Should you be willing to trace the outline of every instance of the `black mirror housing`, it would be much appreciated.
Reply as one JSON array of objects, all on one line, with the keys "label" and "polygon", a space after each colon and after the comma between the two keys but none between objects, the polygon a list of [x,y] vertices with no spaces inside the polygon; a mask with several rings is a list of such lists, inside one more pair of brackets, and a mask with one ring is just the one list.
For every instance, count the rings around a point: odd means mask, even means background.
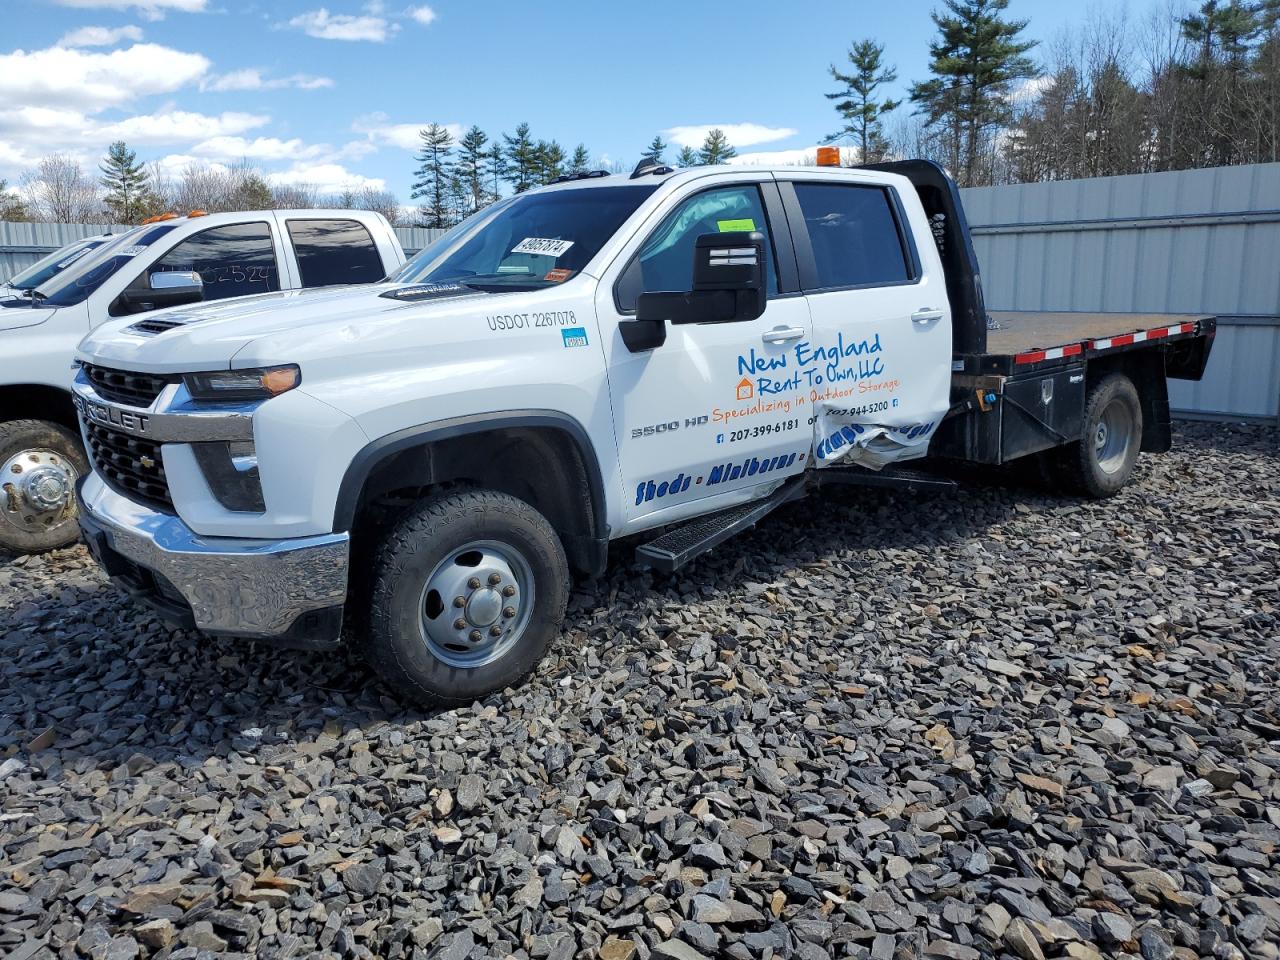
[{"label": "black mirror housing", "polygon": [[767,296],[764,268],[765,260],[765,236],[759,231],[706,234],[699,236],[695,242],[692,290],[687,292],[652,292],[637,296],[635,321],[623,321],[619,327],[625,344],[632,353],[661,346],[666,340],[665,323],[692,324],[738,322],[755,320],[764,312]]}]

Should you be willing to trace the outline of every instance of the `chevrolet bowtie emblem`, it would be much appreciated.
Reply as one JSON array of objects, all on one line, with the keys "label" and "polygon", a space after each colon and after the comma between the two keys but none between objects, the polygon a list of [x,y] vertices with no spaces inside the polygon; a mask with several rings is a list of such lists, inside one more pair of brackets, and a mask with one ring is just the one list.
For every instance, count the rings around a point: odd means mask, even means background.
[{"label": "chevrolet bowtie emblem", "polygon": [[143,468],[150,469],[154,468],[156,465],[156,461],[151,457],[143,455],[139,459],[139,463]]}]

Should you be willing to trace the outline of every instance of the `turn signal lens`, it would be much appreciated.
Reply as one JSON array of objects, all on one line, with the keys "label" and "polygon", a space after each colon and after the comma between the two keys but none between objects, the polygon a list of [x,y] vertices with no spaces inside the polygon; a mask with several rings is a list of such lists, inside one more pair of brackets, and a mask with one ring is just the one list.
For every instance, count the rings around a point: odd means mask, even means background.
[{"label": "turn signal lens", "polygon": [[268,399],[293,389],[299,385],[301,379],[299,366],[294,365],[282,365],[277,367],[186,374],[184,378],[188,391],[195,400],[243,400]]}]

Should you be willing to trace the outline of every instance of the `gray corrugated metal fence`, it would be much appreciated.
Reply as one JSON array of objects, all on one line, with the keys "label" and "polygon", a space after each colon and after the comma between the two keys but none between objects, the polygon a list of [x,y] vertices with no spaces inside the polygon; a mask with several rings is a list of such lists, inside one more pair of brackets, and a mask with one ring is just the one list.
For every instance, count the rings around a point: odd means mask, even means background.
[{"label": "gray corrugated metal fence", "polygon": [[988,308],[1003,310],[1035,310],[1212,313],[1222,317],[1205,379],[1199,383],[1171,381],[1171,404],[1177,412],[1191,417],[1280,420],[1280,163],[1143,175],[962,190],[964,206],[974,234]]},{"label": "gray corrugated metal fence", "polygon": [[[1280,163],[1143,175],[962,190],[979,257],[988,307],[1001,310],[1033,310],[1210,313],[1223,317],[1207,374],[1201,383],[1172,382],[1171,398],[1174,409],[1187,416],[1280,420]],[[8,276],[71,239],[119,227],[0,223],[0,278]],[[443,232],[421,228],[396,229],[406,253],[415,253]]]}]

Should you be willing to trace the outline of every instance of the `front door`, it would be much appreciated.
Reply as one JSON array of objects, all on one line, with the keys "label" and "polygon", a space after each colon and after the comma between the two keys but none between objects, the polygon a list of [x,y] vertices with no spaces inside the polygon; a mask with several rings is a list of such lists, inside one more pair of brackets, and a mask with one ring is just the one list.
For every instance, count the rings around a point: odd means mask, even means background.
[{"label": "front door", "polygon": [[[624,517],[628,530],[639,529],[765,494],[780,481],[805,469],[810,455],[811,423],[792,353],[809,336],[809,312],[803,296],[779,283],[779,250],[791,258],[789,238],[774,236],[779,225],[770,221],[763,191],[776,191],[773,182],[738,174],[684,194],[624,260],[616,283],[601,283],[597,306],[607,357],[610,394],[624,489]],[[623,342],[616,325],[633,317],[636,298],[642,292],[691,290],[695,241],[702,234],[752,230],[765,233],[769,300],[763,314],[754,321],[668,326],[666,342],[655,349],[632,354]]]},{"label": "front door", "polygon": [[[792,220],[801,284],[806,291],[813,322],[813,338],[800,359],[812,381],[811,401],[815,466],[854,465],[875,469],[925,456],[931,439],[950,403],[951,315],[936,251],[916,248],[904,208],[888,186],[844,180],[797,180],[780,185]],[[927,224],[922,221],[916,235],[929,237]]]}]

